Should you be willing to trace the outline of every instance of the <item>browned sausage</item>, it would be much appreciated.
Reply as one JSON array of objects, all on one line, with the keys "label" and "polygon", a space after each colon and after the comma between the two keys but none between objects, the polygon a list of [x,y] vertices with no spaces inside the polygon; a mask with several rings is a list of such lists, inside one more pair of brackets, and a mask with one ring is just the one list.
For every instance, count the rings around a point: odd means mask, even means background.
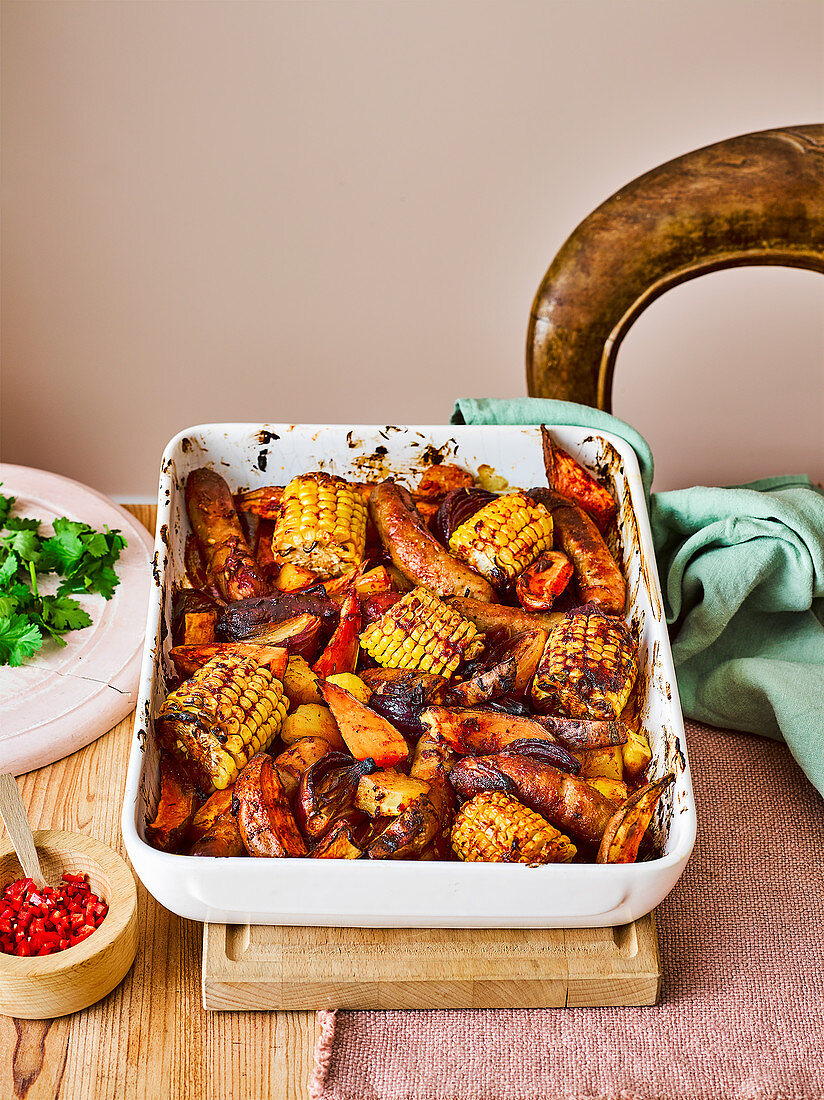
[{"label": "browned sausage", "polygon": [[552,513],[556,546],[566,554],[575,568],[581,603],[597,603],[607,614],[623,614],[626,598],[626,584],[620,569],[593,520],[578,506],[551,490],[540,488],[529,491],[529,495],[548,509]]},{"label": "browned sausage", "polygon": [[227,601],[265,595],[269,589],[252,555],[243,533],[228,485],[220,475],[207,468],[200,468],[189,473],[186,485],[186,503],[191,524],[201,549],[207,575]]},{"label": "browned sausage", "polygon": [[462,797],[471,797],[483,791],[504,790],[545,816],[550,823],[573,837],[598,846],[616,806],[587,782],[540,761],[513,754],[500,753],[488,756],[461,759],[450,770],[450,782]]},{"label": "browned sausage", "polygon": [[495,599],[495,592],[485,579],[452,556],[431,534],[416,509],[409,492],[388,478],[373,489],[370,497],[369,511],[383,545],[387,549],[396,568],[411,582],[425,586],[440,596],[468,596],[478,601],[489,602]]},{"label": "browned sausage", "polygon": [[520,608],[493,603],[486,603],[470,597],[456,597],[447,601],[464,617],[473,622],[481,632],[488,633],[500,630],[506,630],[513,634],[538,630],[551,631],[564,617],[564,612],[553,612],[533,613],[525,611]]}]

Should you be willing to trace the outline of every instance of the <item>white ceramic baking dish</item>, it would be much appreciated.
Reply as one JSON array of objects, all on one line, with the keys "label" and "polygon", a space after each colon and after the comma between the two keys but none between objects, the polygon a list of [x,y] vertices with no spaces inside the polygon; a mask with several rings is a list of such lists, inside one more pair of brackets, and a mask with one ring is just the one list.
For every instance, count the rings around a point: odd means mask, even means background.
[{"label": "white ceramic baking dish", "polygon": [[474,471],[484,463],[515,487],[545,484],[539,428],[516,426],[367,427],[217,424],[189,428],[171,441],[162,458],[154,577],[138,704],[122,819],[126,848],[139,877],[158,901],[179,915],[203,921],[365,927],[580,927],[624,924],[649,912],[670,892],[683,871],[695,841],[696,819],[682,720],[641,480],[635,455],[623,439],[575,427],[552,428],[554,438],[580,461],[603,473],[618,498],[620,543],[631,599],[630,619],[639,635],[644,724],[653,749],[652,778],[673,770],[677,778],[653,823],[661,857],[630,865],[553,865],[536,867],[483,863],[302,859],[196,858],[158,852],[145,842],[145,822],[154,815],[159,793],[158,752],[151,723],[174,673],[168,655],[171,643],[171,594],[184,575],[183,550],[188,524],[183,496],[189,471],[207,464],[223,474],[233,490],[285,483],[297,473],[319,468],[356,480],[372,480],[389,474],[414,481],[435,452]]}]

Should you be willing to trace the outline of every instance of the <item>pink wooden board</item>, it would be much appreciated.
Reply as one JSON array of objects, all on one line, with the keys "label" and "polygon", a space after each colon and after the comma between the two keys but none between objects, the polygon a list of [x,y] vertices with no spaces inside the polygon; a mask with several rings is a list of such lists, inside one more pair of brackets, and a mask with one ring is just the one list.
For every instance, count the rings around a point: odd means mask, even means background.
[{"label": "pink wooden board", "polygon": [[[106,496],[73,480],[47,472],[9,464],[0,464],[0,492],[18,498],[13,514],[40,518],[49,534],[51,520],[63,515],[99,528],[119,528],[129,543],[116,567],[120,582],[110,602],[99,595],[79,595],[75,597],[93,618],[93,626],[66,634],[67,647],[61,648],[49,640],[33,658],[20,667],[0,666],[0,772],[20,773],[47,765],[81,748],[108,731],[135,707],[150,587],[154,540],[136,519]],[[42,591],[55,591],[57,578],[43,578]]]}]

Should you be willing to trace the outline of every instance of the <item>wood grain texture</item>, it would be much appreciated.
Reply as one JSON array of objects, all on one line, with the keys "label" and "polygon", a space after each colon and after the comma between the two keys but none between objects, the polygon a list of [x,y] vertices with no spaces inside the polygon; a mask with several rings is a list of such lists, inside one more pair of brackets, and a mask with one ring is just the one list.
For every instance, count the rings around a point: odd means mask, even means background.
[{"label": "wood grain texture", "polygon": [[341,1008],[363,1009],[508,1008],[653,1004],[657,1000],[660,984],[660,965],[654,915],[624,927],[580,930],[546,929],[499,930],[314,928],[205,925],[203,978],[204,1002],[210,1009]]},{"label": "wood grain texture", "polygon": [[[304,1100],[317,1031],[314,1014],[305,1012],[253,1013],[207,1013],[201,1008],[201,925],[179,918],[160,907],[138,883],[138,955],[124,982],[101,1002],[74,1015],[50,1021],[24,1021],[0,1016],[0,1096],[14,1100],[134,1100],[161,1096],[166,1100],[253,1100]],[[32,827],[82,831],[109,843],[125,857],[118,825],[133,725],[130,717],[107,734],[73,756],[18,778]],[[154,527],[155,507],[135,506],[129,508],[151,531]]]}]

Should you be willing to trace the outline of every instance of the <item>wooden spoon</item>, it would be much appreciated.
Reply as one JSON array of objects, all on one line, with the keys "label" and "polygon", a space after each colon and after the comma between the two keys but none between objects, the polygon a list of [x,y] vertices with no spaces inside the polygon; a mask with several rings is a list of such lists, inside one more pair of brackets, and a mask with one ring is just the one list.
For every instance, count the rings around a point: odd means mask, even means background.
[{"label": "wooden spoon", "polygon": [[39,889],[45,888],[46,883],[42,872],[31,829],[15,777],[9,773],[0,774],[0,812],[19,861],[25,876],[31,878]]}]

